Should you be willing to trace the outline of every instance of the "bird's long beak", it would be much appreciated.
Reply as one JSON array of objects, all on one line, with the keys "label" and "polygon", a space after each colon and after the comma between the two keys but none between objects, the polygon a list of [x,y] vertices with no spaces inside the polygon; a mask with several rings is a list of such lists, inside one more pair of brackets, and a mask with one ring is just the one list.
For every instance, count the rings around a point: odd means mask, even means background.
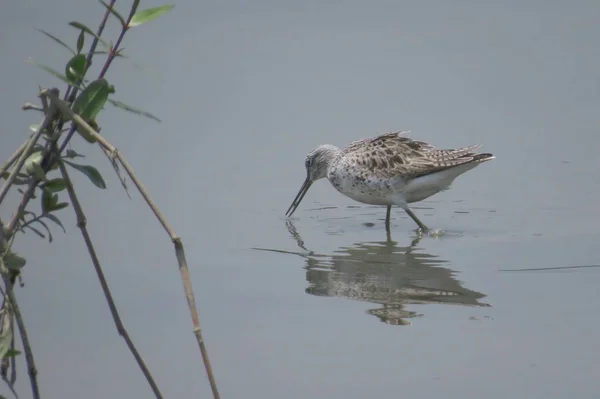
[{"label": "bird's long beak", "polygon": [[299,191],[294,200],[289,208],[286,213],[286,216],[290,217],[295,211],[299,205],[305,195],[312,184],[313,183],[308,176],[307,176]]}]

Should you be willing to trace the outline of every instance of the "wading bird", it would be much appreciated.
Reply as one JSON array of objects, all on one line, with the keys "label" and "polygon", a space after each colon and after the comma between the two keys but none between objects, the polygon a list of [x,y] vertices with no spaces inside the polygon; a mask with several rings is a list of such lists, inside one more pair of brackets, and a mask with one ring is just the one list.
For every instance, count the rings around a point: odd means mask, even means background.
[{"label": "wading bird", "polygon": [[353,142],[341,149],[328,144],[318,146],[307,155],[305,162],[307,176],[294,200],[286,213],[289,218],[297,208],[314,181],[326,177],[339,192],[354,200],[366,204],[387,206],[386,227],[389,232],[391,207],[395,206],[402,207],[423,232],[429,232],[428,228],[410,209],[408,204],[421,201],[441,191],[447,190],[455,178],[483,162],[494,159],[491,153],[475,153],[480,145],[476,145],[455,149],[438,149],[428,143],[414,140],[404,136],[409,131],[397,131]]}]

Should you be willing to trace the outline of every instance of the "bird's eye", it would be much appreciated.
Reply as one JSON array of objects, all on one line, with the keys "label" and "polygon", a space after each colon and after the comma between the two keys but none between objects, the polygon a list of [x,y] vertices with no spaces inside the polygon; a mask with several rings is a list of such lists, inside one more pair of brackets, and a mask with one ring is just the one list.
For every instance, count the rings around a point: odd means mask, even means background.
[{"label": "bird's eye", "polygon": [[311,162],[310,158],[308,158],[305,160],[305,164],[306,168],[309,168],[311,164]]}]

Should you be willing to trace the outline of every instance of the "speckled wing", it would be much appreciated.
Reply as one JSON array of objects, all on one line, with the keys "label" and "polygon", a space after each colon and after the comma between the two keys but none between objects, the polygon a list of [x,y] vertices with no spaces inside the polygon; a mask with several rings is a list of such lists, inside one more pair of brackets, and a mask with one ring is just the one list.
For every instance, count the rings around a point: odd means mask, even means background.
[{"label": "speckled wing", "polygon": [[376,137],[353,142],[344,149],[344,158],[357,166],[369,171],[374,177],[383,178],[401,177],[405,178],[414,178],[467,163],[483,161],[493,156],[489,154],[479,154],[474,152],[480,145],[476,145],[455,149],[438,149],[428,143],[411,139],[404,136],[405,131],[398,131],[380,135]]}]

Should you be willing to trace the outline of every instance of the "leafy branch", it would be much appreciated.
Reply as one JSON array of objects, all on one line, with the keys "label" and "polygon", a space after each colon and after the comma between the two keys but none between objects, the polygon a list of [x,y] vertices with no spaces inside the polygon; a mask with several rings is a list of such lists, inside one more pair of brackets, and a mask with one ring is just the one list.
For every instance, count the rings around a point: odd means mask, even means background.
[{"label": "leafy branch", "polygon": [[194,332],[201,352],[213,393],[214,398],[220,397],[218,391],[201,331],[198,313],[196,307],[193,289],[190,278],[182,240],[171,227],[162,213],[154,202],[145,188],[134,172],[131,166],[117,149],[111,143],[98,133],[82,118],[78,115],[56,96],[50,90],[42,93],[49,98],[52,104],[54,104],[64,116],[72,120],[76,124],[78,128],[101,145],[106,151],[112,154],[121,164],[146,202],[173,242],[180,273],[194,328]]},{"label": "leafy branch", "polygon": [[[116,326],[157,398],[162,396],[152,376],[124,326],[107,283],[94,246],[87,228],[87,220],[69,175],[68,168],[84,174],[97,188],[106,189],[106,181],[95,167],[74,161],[84,156],[70,148],[72,138],[76,132],[89,144],[98,144],[108,158],[126,190],[125,179],[119,172],[122,167],[168,234],[173,243],[181,277],[196,337],[214,398],[220,398],[201,330],[182,240],[169,225],[128,163],[115,147],[101,135],[97,117],[107,103],[124,110],[160,122],[156,116],[112,98],[116,90],[105,77],[115,58],[127,58],[121,47],[125,34],[131,29],[153,20],[171,10],[174,6],[168,5],[138,11],[140,0],[134,0],[125,19],[115,8],[116,0],[99,0],[105,12],[98,29],[94,31],[81,22],[73,21],[68,23],[79,32],[73,49],[64,41],[41,29],[36,30],[70,52],[63,73],[39,62],[34,64],[67,84],[67,88],[61,100],[58,89],[43,89],[39,94],[41,106],[26,103],[22,109],[44,112],[44,118],[40,124],[31,126],[32,134],[0,168],[0,179],[4,179],[0,192],[0,206],[14,186],[25,186],[16,189],[22,196],[7,225],[0,224],[0,272],[4,286],[0,291],[4,299],[0,312],[0,374],[12,390],[16,379],[15,358],[21,353],[14,349],[13,319],[20,335],[34,399],[40,398],[36,368],[30,343],[14,290],[16,280],[20,278],[25,259],[11,250],[17,232],[31,232],[52,242],[52,223],[66,232],[58,214],[72,204],[80,230]],[[121,28],[114,46],[103,38],[105,26],[111,16],[119,21]],[[86,76],[96,54],[107,54],[97,79],[89,80]],[[28,210],[31,200],[40,197],[41,214]],[[88,50],[84,52],[86,37],[93,39]],[[61,201],[60,194],[66,191],[68,202]],[[8,368],[12,368],[12,378],[7,378]],[[99,43],[104,50],[96,50]]]}]

